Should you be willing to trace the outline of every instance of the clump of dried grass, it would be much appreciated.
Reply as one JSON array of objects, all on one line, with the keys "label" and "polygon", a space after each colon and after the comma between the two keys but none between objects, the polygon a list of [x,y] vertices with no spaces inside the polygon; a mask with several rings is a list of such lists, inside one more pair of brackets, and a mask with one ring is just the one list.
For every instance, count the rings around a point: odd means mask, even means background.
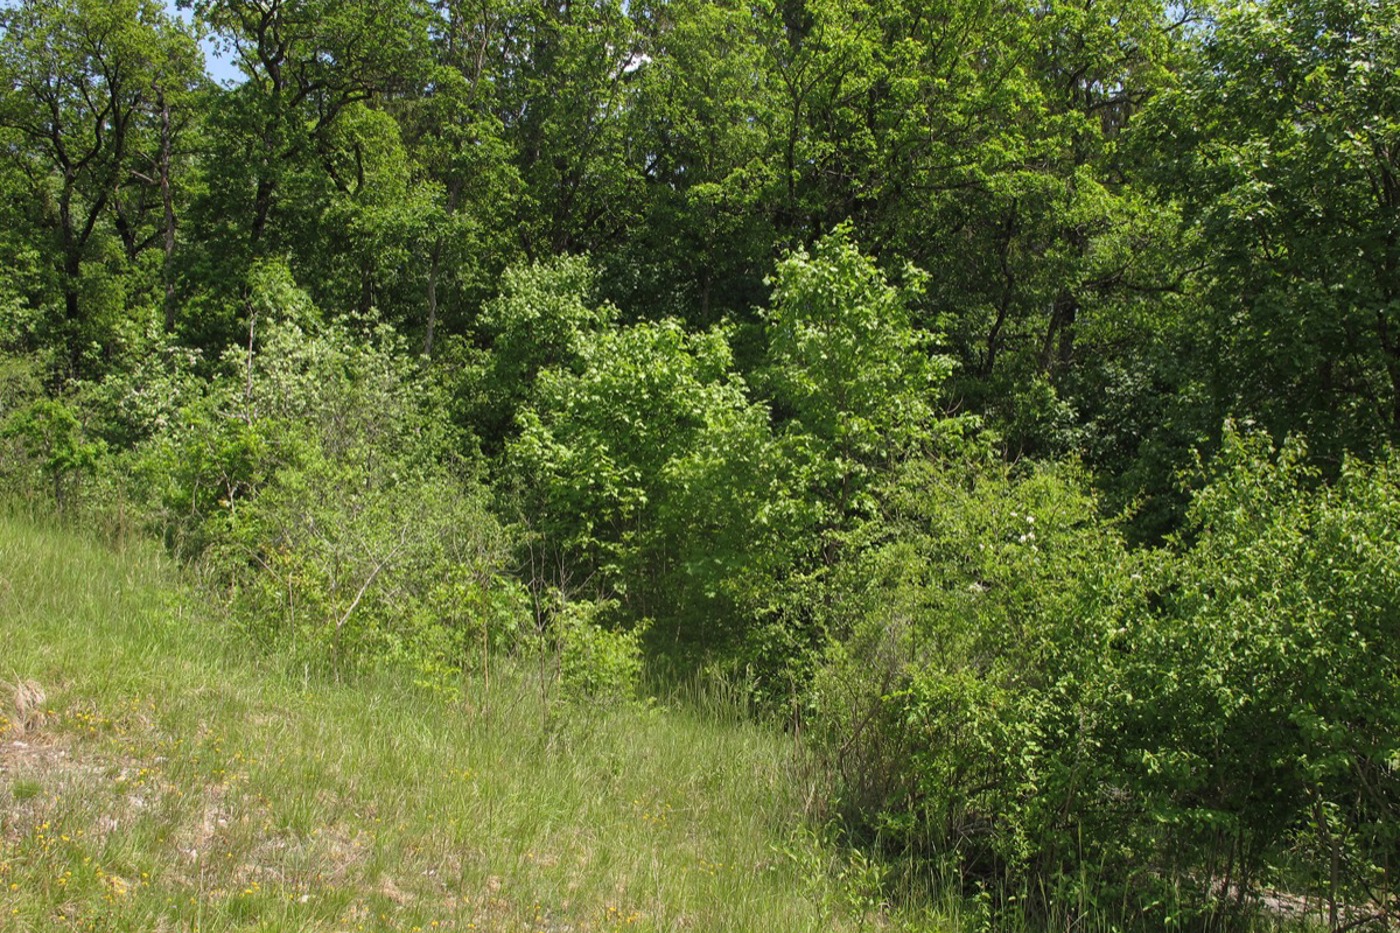
[{"label": "clump of dried grass", "polygon": [[39,730],[44,726],[46,719],[45,705],[47,696],[41,685],[34,680],[21,680],[13,688],[14,723],[21,733],[27,734]]}]

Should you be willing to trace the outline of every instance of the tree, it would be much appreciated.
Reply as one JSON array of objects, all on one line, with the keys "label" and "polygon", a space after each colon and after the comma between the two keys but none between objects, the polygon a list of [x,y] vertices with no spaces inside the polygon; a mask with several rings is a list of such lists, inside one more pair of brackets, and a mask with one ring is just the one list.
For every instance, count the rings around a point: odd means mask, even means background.
[{"label": "tree", "polygon": [[363,316],[375,311],[402,329],[416,328],[422,296],[422,262],[434,234],[438,189],[420,175],[402,138],[400,125],[390,113],[359,102],[348,105],[325,134],[319,166],[329,184],[319,205],[314,234],[303,239],[296,252],[300,267],[318,271],[307,283],[319,305],[329,308],[354,309]]},{"label": "tree", "polygon": [[1369,450],[1385,439],[1400,438],[1400,330],[1396,319],[1400,288],[1400,10],[1392,3],[1341,3],[1328,0],[1272,0],[1262,3],[1224,3],[1197,39],[1197,49],[1179,85],[1150,108],[1152,138],[1162,157],[1154,176],[1164,193],[1180,202],[1191,229],[1206,291],[1195,325],[1202,334],[1211,396],[1219,412],[1258,418],[1279,438],[1294,430],[1308,434],[1314,454],[1336,461],[1339,450]]},{"label": "tree", "polygon": [[520,13],[516,4],[491,0],[450,0],[437,5],[431,30],[433,59],[427,94],[396,102],[395,110],[421,182],[431,189],[432,205],[425,211],[428,243],[422,295],[426,319],[423,323],[423,352],[432,356],[440,323],[452,324],[459,333],[469,328],[469,315],[494,289],[496,277],[523,253],[510,221],[518,215],[524,187],[505,136],[504,90],[513,63],[510,48]]},{"label": "tree", "polygon": [[762,521],[762,513],[746,512],[756,469],[773,462],[762,453],[769,440],[765,411],[746,400],[742,383],[732,374],[729,346],[722,331],[688,335],[677,321],[664,321],[600,330],[582,340],[576,365],[547,368],[540,373],[536,404],[520,415],[521,432],[508,449],[508,462],[524,483],[525,501],[532,503],[555,586],[623,600],[632,617],[700,621],[731,614],[717,610],[726,574],[743,568],[742,555],[767,535],[745,535]]},{"label": "tree", "polygon": [[[200,0],[193,5],[199,22],[221,42],[245,76],[244,82],[217,96],[210,121],[211,174],[200,214],[202,240],[219,245],[208,257],[204,278],[216,289],[236,289],[253,259],[291,253],[302,265],[313,266],[324,241],[326,213],[333,205],[351,202],[349,210],[363,218],[373,196],[365,184],[405,185],[406,164],[393,171],[394,149],[400,146],[398,126],[366,114],[366,108],[397,95],[417,93],[428,74],[429,11],[426,2],[394,0],[347,4],[320,0]],[[353,272],[356,292],[375,289],[375,272],[360,261]],[[384,230],[377,221],[366,234],[371,241]],[[379,172],[362,172],[368,160]]]},{"label": "tree", "polygon": [[1393,454],[1377,464],[1346,461],[1336,484],[1323,484],[1302,443],[1293,439],[1277,450],[1263,432],[1242,433],[1227,424],[1222,446],[1189,510],[1191,543],[1159,562],[1160,610],[1133,624],[1122,666],[1123,706],[1113,755],[1124,765],[1123,786],[1136,788],[1145,819],[1137,830],[1167,858],[1225,876],[1225,888],[1244,891],[1270,868],[1286,865],[1292,879],[1313,885],[1330,907],[1332,929],[1338,929],[1339,905],[1369,905],[1378,921],[1396,919],[1394,867],[1400,854],[1400,786],[1395,765],[1400,751],[1400,681],[1397,657],[1400,485]]},{"label": "tree", "polygon": [[0,425],[0,438],[17,439],[51,486],[55,507],[60,514],[64,512],[70,496],[70,476],[93,470],[102,452],[102,445],[87,438],[76,412],[61,400],[41,398],[11,413]]},{"label": "tree", "polygon": [[1015,897],[1058,898],[1086,880],[1100,887],[1120,870],[1149,872],[1123,855],[1121,818],[1111,794],[1110,762],[1099,750],[1110,733],[1115,632],[1144,609],[1138,564],[1111,523],[1101,519],[1082,470],[1069,465],[1021,466],[1012,471],[969,444],[968,456],[910,460],[883,486],[880,539],[836,568],[822,614],[829,634],[810,692],[812,746],[840,782],[838,804],[845,817],[878,833],[884,843],[969,889],[997,877]]},{"label": "tree", "polygon": [[511,30],[499,103],[504,131],[526,191],[516,217],[522,249],[529,259],[587,251],[614,243],[625,235],[632,221],[639,177],[631,161],[622,116],[630,105],[632,77],[642,61],[636,34],[621,0],[551,0],[526,6]]},{"label": "tree", "polygon": [[760,375],[761,385],[770,393],[785,433],[808,439],[800,446],[810,454],[823,481],[810,491],[829,511],[829,528],[844,528],[851,519],[872,514],[871,485],[880,472],[889,469],[902,458],[931,448],[940,426],[934,395],[952,370],[951,360],[931,353],[932,335],[915,328],[907,302],[925,286],[922,274],[908,266],[902,288],[891,287],[872,259],[860,254],[848,227],[841,227],[818,243],[813,254],[798,250],[780,262],[773,282],[772,306],[765,314],[769,344],[766,364]]},{"label": "tree", "polygon": [[[949,107],[973,128],[963,152],[946,153],[921,176],[934,192],[924,223],[938,233],[907,253],[932,273],[929,310],[944,315],[946,331],[964,368],[952,391],[966,404],[989,415],[1005,434],[1008,455],[1062,454],[1084,442],[1078,433],[1098,399],[1105,374],[1136,344],[1149,343],[1166,301],[1181,284],[1169,261],[1174,243],[1169,211],[1148,197],[1121,145],[1141,108],[1169,78],[1178,24],[1167,18],[1160,4],[1124,0],[1110,3],[1050,3],[1033,6],[1013,24],[983,28],[1003,64],[993,69],[962,65],[972,90],[955,96]],[[906,224],[895,236],[906,237],[920,227]]]},{"label": "tree", "polygon": [[[28,179],[40,229],[55,241],[50,251],[56,268],[63,308],[57,336],[68,344],[70,369],[78,370],[86,342],[92,338],[93,309],[84,307],[84,263],[98,260],[96,243],[113,229],[119,234],[128,264],[155,242],[161,242],[165,254],[164,275],[168,290],[172,278],[175,218],[173,179],[178,136],[187,119],[183,108],[202,71],[195,41],[152,0],[26,0],[0,14],[0,124],[13,142],[5,151]],[[153,235],[147,228],[147,191],[159,191],[160,214]]]},{"label": "tree", "polygon": [[771,266],[777,234],[773,209],[781,180],[772,156],[776,80],[760,37],[765,17],[756,17],[746,2],[676,1],[631,5],[644,55],[635,73],[635,103],[624,116],[631,150],[629,157],[644,182],[641,220],[625,241],[606,255],[610,291],[619,295],[619,304],[650,308],[707,328],[727,316],[743,321],[766,296],[762,281]]},{"label": "tree", "polygon": [[490,344],[491,352],[484,379],[490,390],[475,418],[490,450],[502,450],[508,437],[513,436],[522,410],[540,404],[540,376],[546,371],[575,372],[580,368],[584,348],[617,319],[617,308],[595,300],[596,272],[585,258],[566,256],[508,268],[503,274],[498,295],[483,306],[478,323],[481,336]]}]

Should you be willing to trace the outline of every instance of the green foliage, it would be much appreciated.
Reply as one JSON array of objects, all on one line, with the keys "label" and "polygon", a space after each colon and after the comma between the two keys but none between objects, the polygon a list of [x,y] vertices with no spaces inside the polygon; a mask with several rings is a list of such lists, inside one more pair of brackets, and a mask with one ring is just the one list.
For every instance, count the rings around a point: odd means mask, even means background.
[{"label": "green foliage", "polygon": [[804,826],[777,850],[796,870],[805,892],[817,902],[824,927],[847,920],[863,924],[887,911],[888,865],[869,857],[863,850],[844,845],[833,824],[828,824],[819,830]]},{"label": "green foliage", "polygon": [[549,585],[619,601],[631,618],[654,618],[680,642],[738,651],[757,666],[756,677],[775,696],[789,692],[823,637],[809,610],[820,578],[847,547],[858,550],[872,533],[876,482],[900,461],[945,443],[968,423],[937,416],[933,395],[952,364],[930,353],[930,338],[913,326],[907,307],[908,292],[891,287],[871,260],[861,255],[845,230],[821,241],[814,256],[797,252],[779,267],[769,319],[770,347],[761,378],[775,405],[781,433],[774,435],[768,409],[749,400],[745,383],[735,375],[727,332],[689,333],[675,320],[614,327],[580,300],[588,281],[576,278],[586,267],[571,263],[513,273],[487,319],[499,332],[491,366],[508,393],[533,400],[519,417],[520,433],[508,446],[508,469],[521,480],[526,515],[536,535],[531,561]]},{"label": "green foliage", "polygon": [[544,556],[539,563],[565,575],[548,581],[563,588],[622,599],[636,617],[702,620],[713,611],[725,570],[734,570],[742,558],[725,547],[751,547],[743,532],[768,520],[766,513],[747,514],[764,469],[775,465],[767,452],[766,413],[746,399],[741,382],[730,372],[731,358],[724,333],[687,334],[676,321],[600,330],[580,345],[577,366],[545,369],[538,380],[538,406],[521,414],[521,435],[509,446],[508,461],[524,483],[525,501]]},{"label": "green foliage", "polygon": [[[360,664],[389,660],[460,666],[471,660],[481,639],[500,638],[519,625],[516,585],[501,574],[508,544],[478,495],[445,477],[409,473],[385,479],[367,475],[363,470],[304,454],[295,466],[282,467],[260,493],[240,510],[210,556],[214,569],[229,574],[237,588],[231,605],[240,624],[267,645],[290,643],[293,654],[346,671]],[[464,603],[443,605],[447,598],[437,581],[454,577],[470,581],[456,594]]]},{"label": "green foliage", "polygon": [[257,639],[269,644],[292,643],[307,661],[347,670],[366,662],[395,658],[431,664],[465,664],[482,638],[499,638],[519,624],[518,588],[503,575],[509,540],[487,509],[483,493],[450,462],[460,442],[448,428],[440,401],[406,361],[401,338],[381,324],[365,342],[337,323],[308,333],[295,323],[273,321],[262,329],[259,347],[226,354],[224,374],[169,427],[146,444],[138,466],[150,480],[161,526],[178,553],[198,559],[226,591],[235,620]]},{"label": "green foliage", "polygon": [[630,631],[617,631],[601,626],[596,619],[599,614],[615,608],[616,604],[565,602],[554,615],[551,624],[551,634],[557,646],[559,662],[559,684],[562,695],[568,702],[601,705],[613,705],[636,699],[643,665],[641,645],[644,626]]},{"label": "green foliage", "polygon": [[[32,404],[43,395],[40,377],[41,368],[37,360],[5,354],[0,356],[0,423],[8,423],[18,411]],[[0,439],[0,479],[8,495],[19,497],[30,491],[29,479],[30,455],[25,441],[20,436],[7,434]]]},{"label": "green foliage", "polygon": [[478,326],[492,339],[489,366],[482,379],[487,397],[475,419],[484,424],[487,441],[498,447],[503,444],[520,409],[538,402],[538,382],[541,372],[550,368],[575,369],[585,344],[617,317],[617,310],[608,304],[594,304],[595,272],[587,259],[562,256],[550,261],[509,267],[502,277],[498,295],[483,307]]},{"label": "green foliage", "polygon": [[323,164],[335,191],[327,199],[318,222],[327,233],[298,249],[300,264],[318,270],[308,284],[322,307],[354,308],[363,314],[374,310],[403,330],[417,326],[416,310],[408,310],[422,299],[417,266],[431,232],[436,189],[417,180],[397,121],[387,113],[356,103],[347,105],[337,121],[325,133]]},{"label": "green foliage", "polygon": [[502,87],[501,77],[511,66],[505,56],[483,55],[487,42],[479,45],[460,40],[468,32],[500,38],[499,51],[507,52],[510,19],[492,6],[450,2],[436,5],[436,20],[430,28],[437,35],[429,79],[434,93],[414,101],[398,101],[394,110],[417,171],[433,204],[422,212],[428,228],[426,265],[419,261],[421,271],[426,318],[423,322],[423,353],[433,355],[440,326],[448,333],[465,333],[482,299],[494,291],[499,270],[520,257],[511,222],[521,198],[523,186],[513,150],[505,138],[505,124],[493,91]]},{"label": "green foliage", "polygon": [[1227,432],[1221,455],[1191,509],[1194,541],[1169,568],[1164,610],[1138,631],[1125,675],[1129,690],[1123,736],[1140,765],[1135,779],[1153,816],[1170,829],[1173,843],[1192,845],[1235,862],[1235,882],[1243,885],[1285,869],[1296,871],[1334,904],[1393,896],[1385,868],[1396,858],[1395,820],[1400,796],[1395,770],[1400,705],[1396,630],[1400,491],[1392,459],[1373,465],[1348,463],[1336,485],[1321,485],[1300,441],[1276,451],[1260,435]]},{"label": "green foliage", "polygon": [[774,281],[772,307],[765,313],[769,345],[759,381],[772,397],[789,464],[787,468],[799,489],[795,496],[818,511],[823,562],[833,562],[846,535],[861,536],[861,525],[876,516],[875,485],[905,459],[929,453],[960,435],[972,422],[942,417],[936,406],[937,393],[953,368],[952,360],[933,352],[934,336],[915,326],[907,304],[923,286],[923,275],[910,266],[903,289],[890,286],[872,259],[861,254],[845,226],[819,242],[813,256],[799,250],[780,262]]},{"label": "green foliage", "polygon": [[914,461],[885,494],[889,538],[840,569],[830,590],[828,626],[835,636],[811,689],[812,734],[836,779],[845,813],[877,830],[887,845],[982,878],[1035,871],[1054,878],[1085,855],[1074,836],[1093,813],[1115,634],[1143,604],[1143,590],[1118,534],[1098,517],[1082,476],[1069,469],[1039,470],[1018,478],[995,466],[941,467]]},{"label": "green foliage", "polygon": [[129,451],[156,436],[174,429],[185,408],[195,404],[206,392],[204,373],[208,368],[202,353],[182,345],[175,336],[165,331],[158,308],[139,316],[132,315],[115,334],[105,373],[100,380],[74,384],[75,395],[92,429],[115,452]]},{"label": "green foliage", "polygon": [[632,218],[643,178],[637,152],[632,151],[624,116],[629,108],[628,80],[640,51],[632,20],[622,0],[593,0],[584,4],[508,6],[501,17],[514,27],[498,47],[504,53],[497,112],[505,117],[504,135],[512,145],[515,165],[527,191],[517,206],[517,232],[526,256],[534,258],[584,251],[622,238]]},{"label": "green foliage", "polygon": [[92,471],[102,451],[101,443],[88,439],[76,412],[63,401],[41,398],[9,414],[0,425],[0,437],[19,441],[22,453],[30,458],[49,486],[57,510],[62,513],[67,505],[75,477]]},{"label": "green foliage", "polygon": [[[831,862],[832,838],[798,841],[788,853],[806,875],[841,878],[847,901],[824,903],[825,920],[882,921],[890,879],[879,855],[903,857],[906,879],[959,880],[988,928],[1014,895],[1068,928],[1109,900],[1158,924],[1215,920],[1226,894],[1243,904],[1265,882],[1320,895],[1338,927],[1346,903],[1394,916],[1397,804],[1395,442],[1400,426],[1396,4],[1269,0],[1197,7],[1129,0],[1008,6],[985,0],[610,0],[542,5],[503,0],[193,0],[190,29],[150,0],[17,0],[0,11],[0,421],[3,492],[109,529],[151,528],[217,592],[234,631],[292,663],[344,673],[404,660],[437,687],[531,657],[572,703],[611,705],[635,695],[642,657],[670,670],[721,670],[749,708],[780,719],[832,783],[822,810],[874,848]],[[194,28],[209,33],[243,78],[217,87],[200,76]],[[1284,449],[1220,424],[1233,415],[1260,424]]]},{"label": "green foliage", "polygon": [[385,97],[419,87],[429,72],[428,5],[414,0],[378,0],[347,5],[316,0],[287,0],[270,11],[254,0],[200,0],[191,4],[197,20],[223,48],[245,79],[209,99],[204,183],[190,207],[190,225],[195,231],[190,294],[208,307],[193,335],[219,351],[231,336],[226,307],[235,304],[254,262],[288,256],[300,286],[328,307],[368,313],[374,308],[399,325],[420,298],[409,255],[419,256],[427,242],[429,190],[416,183],[398,121],[374,107]]},{"label": "green foliage", "polygon": [[774,405],[776,469],[759,516],[774,524],[781,563],[760,560],[752,572],[738,576],[746,598],[745,609],[759,621],[748,640],[747,655],[769,706],[791,709],[793,694],[808,677],[827,636],[824,607],[830,602],[826,578],[848,558],[853,560],[882,536],[879,486],[907,460],[954,449],[975,420],[941,416],[936,396],[954,364],[933,351],[934,336],[915,326],[908,304],[925,280],[916,269],[906,268],[904,288],[891,286],[873,260],[860,252],[846,226],[819,241],[812,255],[797,250],[780,262],[774,278],[771,307],[764,312],[769,347],[757,380]]},{"label": "green foliage", "polygon": [[773,11],[756,16],[751,5],[700,0],[670,0],[636,18],[641,48],[649,58],[630,76],[632,104],[625,115],[627,130],[651,156],[644,167],[646,183],[639,205],[645,220],[634,224],[625,243],[607,251],[605,284],[629,307],[647,308],[652,316],[676,317],[693,326],[711,327],[727,315],[742,319],[765,297],[762,279],[771,262],[772,246],[781,238],[773,209],[785,182],[775,158],[776,122],[780,116],[770,50],[760,41]]},{"label": "green foliage", "polygon": [[9,195],[25,208],[17,212],[32,247],[41,251],[52,271],[44,291],[27,297],[43,311],[42,337],[64,349],[69,374],[92,374],[115,317],[119,319],[128,300],[146,290],[138,258],[149,248],[173,235],[172,172],[177,140],[189,122],[183,109],[199,79],[199,53],[193,37],[152,0],[121,0],[112,3],[83,0],[25,0],[4,10],[0,54],[0,132],[6,137],[5,154],[19,171]]},{"label": "green foliage", "polygon": [[1383,914],[1395,892],[1387,868],[1396,858],[1395,817],[1400,796],[1394,770],[1400,689],[1394,670],[1399,492],[1392,464],[1347,465],[1336,485],[1323,485],[1297,442],[1276,453],[1264,439],[1227,430],[1224,450],[1192,504],[1193,537],[1164,552],[1128,554],[1115,528],[1099,519],[1083,477],[1059,469],[1015,477],[987,468],[911,468],[887,494],[889,539],[844,564],[827,589],[827,628],[834,636],[808,694],[808,734],[837,787],[838,813],[936,874],[979,879],[1046,909],[1106,902],[1172,922],[1221,914],[1267,883],[1312,891],[1335,912],[1363,900]]},{"label": "green foliage", "polygon": [[1163,192],[1182,203],[1192,225],[1191,257],[1204,267],[1204,299],[1193,308],[1192,326],[1203,338],[1194,360],[1210,383],[1218,413],[1256,419],[1279,439],[1295,431],[1309,436],[1314,453],[1338,462],[1343,451],[1368,453],[1400,436],[1400,349],[1394,317],[1400,286],[1397,246],[1400,233],[1400,145],[1399,15],[1394,5],[1303,0],[1274,0],[1266,3],[1222,3],[1198,41],[1180,83],[1151,108],[1142,127]]},{"label": "green foliage", "polygon": [[792,418],[790,430],[810,435],[823,445],[839,476],[859,484],[875,469],[929,444],[934,426],[933,395],[952,369],[951,360],[930,353],[933,337],[914,328],[907,302],[926,282],[917,270],[906,268],[903,290],[890,286],[873,261],[860,253],[847,226],[820,240],[812,256],[800,250],[780,263],[773,282],[772,308],[765,314],[770,346],[763,380],[782,414]]}]

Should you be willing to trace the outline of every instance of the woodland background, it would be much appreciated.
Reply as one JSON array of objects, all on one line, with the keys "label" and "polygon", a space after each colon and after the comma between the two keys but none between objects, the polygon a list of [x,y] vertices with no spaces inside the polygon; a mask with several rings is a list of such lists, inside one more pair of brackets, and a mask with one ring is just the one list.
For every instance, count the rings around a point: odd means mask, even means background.
[{"label": "woodland background", "polygon": [[[1035,910],[1084,898],[1154,922],[1214,922],[1247,911],[1261,885],[1316,894],[1334,926],[1400,916],[1400,480],[1400,4],[1389,0],[1223,2],[930,0],[195,0],[188,24],[150,0],[18,0],[0,12],[0,474],[7,497],[110,536],[154,535],[199,578],[232,633],[331,678],[404,663],[430,677],[544,652],[576,703],[633,703],[640,683],[698,675],[728,684],[750,717],[797,736],[824,773],[822,811],[857,846],[969,892],[994,890]],[[242,77],[219,85],[206,78],[198,38],[213,40]]]}]

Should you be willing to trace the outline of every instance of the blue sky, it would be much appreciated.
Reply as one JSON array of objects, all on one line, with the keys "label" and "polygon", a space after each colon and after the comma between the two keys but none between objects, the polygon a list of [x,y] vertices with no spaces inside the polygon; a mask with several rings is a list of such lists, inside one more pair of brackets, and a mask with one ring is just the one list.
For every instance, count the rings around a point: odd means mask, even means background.
[{"label": "blue sky", "polygon": [[[204,52],[206,72],[215,80],[221,83],[236,82],[241,81],[241,76],[230,60],[218,54],[212,42],[207,39],[201,43]],[[191,17],[190,11],[177,9],[175,0],[164,0],[167,10],[188,22]]]}]

